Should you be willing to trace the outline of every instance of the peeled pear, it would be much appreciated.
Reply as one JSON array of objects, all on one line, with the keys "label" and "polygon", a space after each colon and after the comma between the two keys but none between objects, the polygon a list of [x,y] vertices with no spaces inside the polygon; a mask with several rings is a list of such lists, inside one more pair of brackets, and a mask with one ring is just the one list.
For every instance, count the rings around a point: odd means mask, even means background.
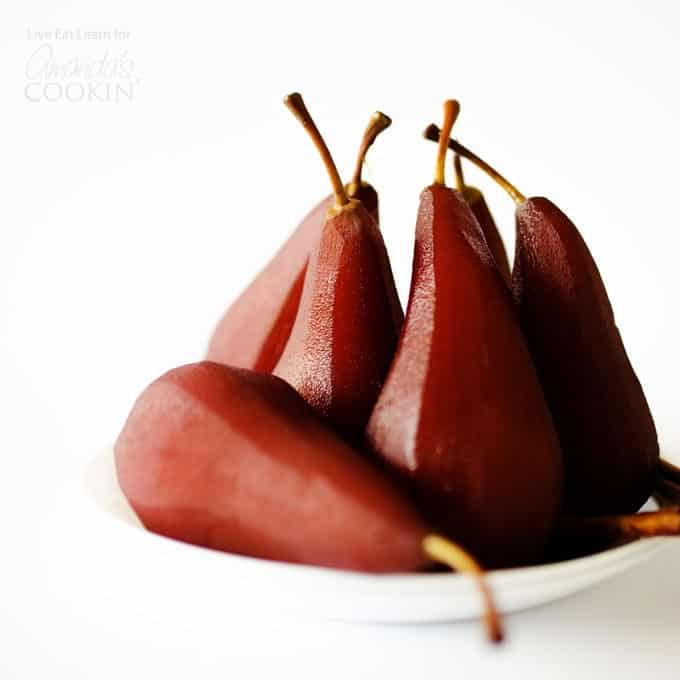
[{"label": "peeled pear", "polygon": [[[558,439],[531,359],[514,311],[510,292],[499,273],[479,225],[462,195],[444,185],[444,171],[447,131],[439,150],[435,182],[423,191],[418,214],[410,296],[397,350],[382,392],[367,426],[366,437],[373,451],[399,473],[416,495],[429,520],[474,553],[487,566],[511,566],[539,561],[560,509],[562,486],[562,462]],[[445,104],[445,118],[449,131],[458,112],[457,102],[450,101]]]}]

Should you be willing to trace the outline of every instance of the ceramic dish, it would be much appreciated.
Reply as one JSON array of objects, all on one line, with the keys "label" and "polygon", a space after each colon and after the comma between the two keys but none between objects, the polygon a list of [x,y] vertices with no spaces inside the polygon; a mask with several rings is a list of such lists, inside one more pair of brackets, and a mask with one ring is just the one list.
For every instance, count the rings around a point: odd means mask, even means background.
[{"label": "ceramic dish", "polygon": [[[87,467],[83,482],[72,498],[69,520],[87,539],[89,568],[111,575],[102,582],[110,597],[127,598],[133,608],[152,611],[155,617],[173,617],[210,618],[217,614],[225,616],[243,606],[288,612],[307,617],[349,621],[402,623],[447,621],[477,617],[480,613],[480,599],[477,590],[469,576],[452,573],[371,575],[267,561],[201,548],[156,535],[145,530],[127,503],[117,483],[113,462],[113,452],[109,449],[99,454]],[[493,571],[488,577],[500,610],[507,613],[550,602],[584,589],[633,567],[663,548],[663,538],[632,543],[590,556],[549,565]]]}]

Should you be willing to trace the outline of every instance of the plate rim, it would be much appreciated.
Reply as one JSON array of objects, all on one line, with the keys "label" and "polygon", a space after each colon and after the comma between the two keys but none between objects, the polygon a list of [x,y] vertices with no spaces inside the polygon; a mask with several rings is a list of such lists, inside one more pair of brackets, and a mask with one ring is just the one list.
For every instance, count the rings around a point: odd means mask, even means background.
[{"label": "plate rim", "polygon": [[[472,580],[471,575],[451,571],[438,573],[416,572],[382,573],[378,574],[272,560],[218,550],[208,547],[189,543],[149,531],[141,523],[127,501],[114,474],[114,482],[126,507],[140,523],[135,526],[109,510],[95,496],[91,478],[96,464],[106,457],[113,467],[114,446],[109,445],[87,460],[79,476],[79,489],[98,513],[119,529],[131,529],[160,545],[183,551],[185,556],[205,554],[213,555],[212,559],[220,559],[254,567],[259,570],[276,571],[290,577],[301,575],[318,579],[326,579],[387,584],[415,585],[450,583]],[[613,567],[619,562],[638,556],[638,562],[659,552],[670,544],[662,538],[647,538],[638,540],[589,555],[544,564],[489,570],[485,572],[487,580],[493,585],[498,586],[509,580],[517,587],[529,583],[533,585],[560,580],[567,570],[572,578],[582,577],[591,572]]]}]

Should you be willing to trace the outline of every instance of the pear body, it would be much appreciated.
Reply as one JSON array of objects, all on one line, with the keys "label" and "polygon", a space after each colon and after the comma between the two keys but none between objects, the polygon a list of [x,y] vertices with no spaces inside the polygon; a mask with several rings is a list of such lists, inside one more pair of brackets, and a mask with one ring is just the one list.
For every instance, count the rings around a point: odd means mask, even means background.
[{"label": "pear body", "polygon": [[[229,365],[266,372],[271,372],[280,358],[290,335],[298,310],[310,253],[318,239],[329,208],[333,205],[333,196],[327,196],[309,212],[266,266],[231,305],[220,320],[211,337],[206,355],[206,359]],[[365,200],[368,211],[378,223],[378,193],[369,183],[361,183],[356,197]]]},{"label": "pear body", "polygon": [[557,437],[526,346],[515,318],[510,292],[501,279],[479,226],[461,194],[436,184],[423,192],[417,221],[413,271],[409,303],[396,354],[383,389],[367,427],[367,439],[372,449],[408,481],[429,521],[475,554],[485,566],[510,566],[539,560],[561,504],[562,464]]},{"label": "pear body", "polygon": [[508,255],[494,219],[482,192],[475,187],[467,185],[462,189],[462,194],[481,228],[492,256],[504,282],[511,287],[511,272]]},{"label": "pear body", "polygon": [[229,307],[215,329],[210,340],[206,358],[221,363],[270,373],[283,351],[296,317],[310,253],[317,240],[328,209],[333,201],[331,195],[322,200],[310,211],[267,265]]},{"label": "pear body", "polygon": [[575,225],[548,198],[530,198],[518,208],[516,216],[517,233],[513,288],[519,315],[560,437],[566,468],[565,507],[569,513],[588,515],[635,512],[651,494],[659,452],[656,429],[643,391],[626,353],[600,273],[587,246]]},{"label": "pear body", "polygon": [[395,350],[403,314],[396,290],[386,249],[376,222],[358,201],[352,207],[328,218],[310,258],[297,317],[284,351],[273,372],[291,384],[317,412],[341,435],[352,441],[362,438],[364,428],[382,386]]},{"label": "pear body", "polygon": [[210,361],[173,369],[152,383],[138,398],[115,445],[115,460],[120,486],[144,525],[151,531],[183,541],[220,550],[276,560],[372,572],[407,571],[425,565],[421,544],[427,528],[408,498],[372,464],[326,429],[299,395],[283,381],[271,375],[231,368]]}]

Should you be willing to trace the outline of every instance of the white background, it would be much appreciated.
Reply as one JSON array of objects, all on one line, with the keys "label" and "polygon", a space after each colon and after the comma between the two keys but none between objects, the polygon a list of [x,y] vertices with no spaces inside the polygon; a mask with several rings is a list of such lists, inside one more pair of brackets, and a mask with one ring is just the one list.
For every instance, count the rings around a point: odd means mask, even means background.
[{"label": "white background", "polygon": [[[171,366],[200,358],[213,325],[227,304],[328,186],[317,156],[280,100],[290,90],[302,91],[346,177],[351,167],[360,134],[371,112],[380,107],[395,121],[371,153],[367,174],[380,190],[383,227],[402,295],[407,291],[418,191],[432,180],[433,147],[419,138],[423,126],[440,117],[442,99],[456,96],[463,104],[456,134],[510,177],[525,193],[551,196],[580,225],[603,272],[624,338],[655,413],[665,456],[680,462],[678,274],[678,204],[680,15],[675,2],[457,2],[372,5],[347,1],[340,3],[188,3],[143,5],[130,1],[3,4],[0,10],[0,485],[0,678],[234,677],[426,677],[677,678],[680,665],[680,546],[619,578],[562,602],[507,618],[510,643],[499,651],[484,646],[476,623],[414,627],[358,627],[248,619],[246,612],[225,612],[223,630],[204,631],[198,622],[150,622],[112,612],[58,589],[44,547],[45,519],[56,505],[55,491],[116,435],[135,396],[150,380]],[[120,102],[29,102],[25,95],[27,61],[42,42],[26,33],[59,29],[128,30],[128,41],[51,41],[57,62],[119,57],[124,51],[134,62],[134,99]],[[512,248],[512,206],[502,193],[470,169],[468,179],[482,185]]]}]

